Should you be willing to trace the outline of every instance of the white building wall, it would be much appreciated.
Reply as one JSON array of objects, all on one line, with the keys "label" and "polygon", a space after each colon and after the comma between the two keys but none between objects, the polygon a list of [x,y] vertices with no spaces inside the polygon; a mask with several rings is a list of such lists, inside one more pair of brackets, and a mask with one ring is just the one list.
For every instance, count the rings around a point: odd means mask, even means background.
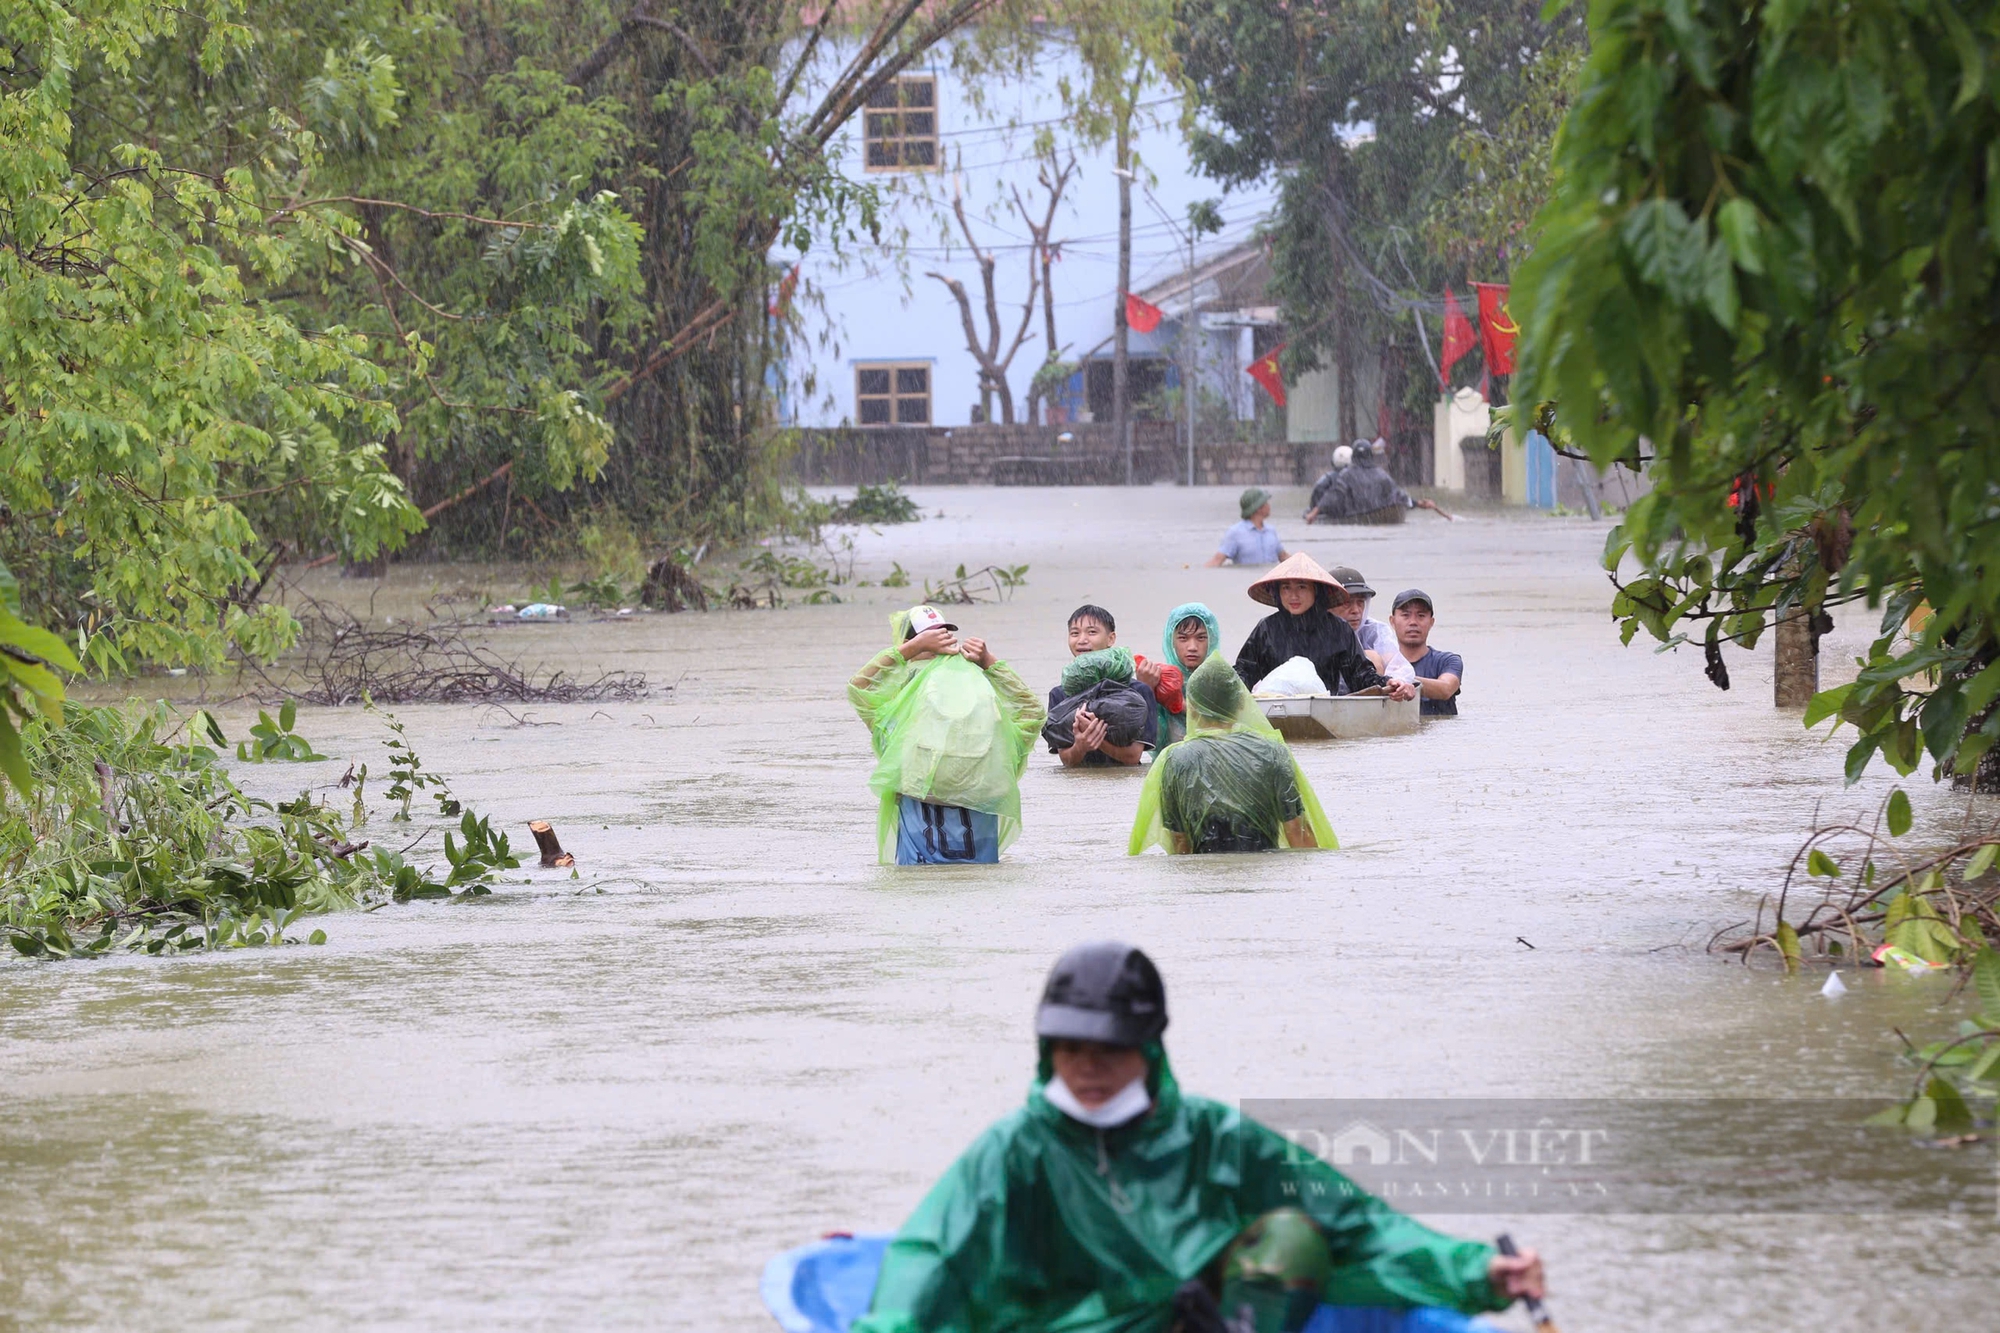
[{"label": "white building wall", "polygon": [[[866,172],[859,116],[829,147],[849,177],[873,182],[883,190],[880,245],[864,237],[839,248],[817,241],[803,257],[781,248],[773,260],[800,268],[787,405],[795,424],[830,427],[855,420],[854,367],[857,361],[927,362],[932,368],[932,422],[941,425],[967,424],[979,399],[977,362],[968,351],[956,302],[929,271],[945,272],[966,285],[982,339],[985,328],[978,269],[950,213],[954,188],[962,191],[976,238],[996,259],[996,289],[1006,347],[1029,289],[1030,235],[1012,201],[1016,189],[1038,219],[1047,200],[1037,183],[1036,135],[1050,134],[1064,157],[1073,150],[1078,162],[1051,234],[1062,256],[1053,271],[1058,336],[1066,360],[1076,360],[1111,334],[1117,298],[1117,186],[1111,148],[1083,145],[1071,129],[1056,90],[1059,77],[1081,78],[1074,58],[1054,49],[1026,82],[987,82],[981,104],[943,62],[923,71],[937,76],[941,166],[935,171]],[[1214,182],[1193,173],[1175,100],[1157,91],[1142,99],[1142,122],[1135,136],[1142,178],[1173,225],[1185,226],[1187,204],[1223,194]],[[1186,246],[1139,189],[1134,189],[1132,289],[1139,290],[1184,270]],[[1203,338],[1202,378],[1231,401],[1242,401],[1248,354],[1235,330]],[[1203,256],[1245,239],[1271,207],[1270,191],[1255,190],[1222,198],[1223,232],[1200,242]],[[1029,333],[1009,369],[1018,420],[1024,418],[1030,379],[1045,357],[1039,296]],[[1131,334],[1132,352],[1175,358],[1178,324],[1167,320],[1152,335]],[[823,68],[846,55],[835,50]]]}]

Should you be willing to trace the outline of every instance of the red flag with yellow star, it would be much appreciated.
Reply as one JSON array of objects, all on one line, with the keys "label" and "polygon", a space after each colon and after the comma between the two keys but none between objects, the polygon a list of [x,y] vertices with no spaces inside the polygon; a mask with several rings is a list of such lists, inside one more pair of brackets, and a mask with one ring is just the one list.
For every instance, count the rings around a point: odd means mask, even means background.
[{"label": "red flag with yellow star", "polygon": [[1477,345],[1475,334],[1451,288],[1446,287],[1442,351],[1440,361],[1441,387],[1449,391],[1450,373],[1455,363]]},{"label": "red flag with yellow star", "polygon": [[1286,407],[1286,392],[1279,365],[1279,355],[1285,344],[1280,344],[1252,363],[1246,371],[1271,397],[1278,406]]},{"label": "red flag with yellow star", "polygon": [[1511,374],[1514,369],[1514,348],[1519,329],[1508,310],[1508,287],[1504,284],[1473,283],[1477,293],[1487,371],[1497,375]]}]

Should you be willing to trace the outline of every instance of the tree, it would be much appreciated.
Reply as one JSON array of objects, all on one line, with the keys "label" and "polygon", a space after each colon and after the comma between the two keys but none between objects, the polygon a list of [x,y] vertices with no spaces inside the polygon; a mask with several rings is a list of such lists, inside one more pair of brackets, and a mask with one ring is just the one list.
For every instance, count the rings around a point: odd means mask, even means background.
[{"label": "tree", "polygon": [[1077,168],[1074,151],[1059,157],[1053,143],[1038,144],[1037,182],[1047,197],[1047,205],[1039,223],[1017,191],[1013,194],[1016,209],[1030,233],[1032,246],[1031,261],[1038,271],[1043,304],[1045,349],[1043,361],[1031,381],[1026,414],[1030,423],[1042,424],[1042,403],[1052,397],[1058,384],[1067,378],[1072,369],[1061,359],[1065,346],[1058,341],[1053,292],[1053,265],[1060,257],[1062,242],[1052,240],[1055,218],[1064,194]]},{"label": "tree", "polygon": [[980,366],[981,418],[991,420],[992,400],[997,393],[1003,424],[1014,424],[1014,401],[1007,375],[1013,359],[1028,335],[1042,276],[1031,250],[1028,260],[1029,282],[1018,325],[1002,354],[1003,333],[995,289],[996,260],[993,254],[980,248],[966,215],[962,195],[954,194],[953,211],[967,246],[978,265],[982,286],[986,334],[983,341],[975,324],[971,300],[963,283],[943,273],[931,270],[925,275],[936,279],[948,289],[957,304],[969,350]]},{"label": "tree", "polygon": [[[1504,281],[1512,253],[1473,236],[1485,221],[1457,216],[1458,200],[1484,197],[1492,177],[1517,178],[1515,153],[1536,151],[1532,135],[1506,132],[1524,104],[1545,99],[1549,73],[1582,46],[1582,24],[1573,17],[1544,22],[1538,5],[1509,0],[1444,0],[1406,12],[1368,0],[1312,0],[1283,7],[1229,0],[1186,0],[1178,43],[1183,67],[1206,118],[1195,123],[1192,141],[1196,162],[1229,189],[1277,176],[1280,197],[1271,225],[1273,288],[1288,322],[1286,370],[1293,375],[1331,362],[1338,382],[1342,437],[1367,433],[1356,412],[1359,353],[1373,346],[1390,367],[1429,354],[1422,313],[1439,308],[1440,288],[1468,277]],[[1428,414],[1435,378],[1407,376],[1405,406]]]},{"label": "tree", "polygon": [[1593,462],[1650,462],[1654,491],[1631,507],[1605,553],[1613,575],[1628,552],[1643,566],[1613,601],[1628,641],[1640,626],[1667,644],[1701,637],[1714,675],[1724,639],[1752,645],[1775,616],[1862,602],[1881,613],[1881,629],[1857,681],[1818,696],[1806,721],[1834,715],[1857,730],[1846,764],[1852,779],[1878,754],[1906,774],[1928,754],[1941,773],[1990,776],[2000,725],[1994,558],[2000,521],[2000,106],[1989,74],[2000,61],[2000,5],[1991,0],[1856,0],[1846,5],[1601,0],[1591,8],[1591,54],[1555,153],[1556,194],[1538,221],[1544,238],[1513,284],[1513,311],[1523,327],[1518,389]]}]

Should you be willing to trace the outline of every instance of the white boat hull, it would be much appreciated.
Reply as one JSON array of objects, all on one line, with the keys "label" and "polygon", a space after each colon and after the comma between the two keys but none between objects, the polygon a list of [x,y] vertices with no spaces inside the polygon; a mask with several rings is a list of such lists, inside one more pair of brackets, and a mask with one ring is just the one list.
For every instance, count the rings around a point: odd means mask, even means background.
[{"label": "white boat hull", "polygon": [[1384,696],[1337,696],[1321,694],[1305,696],[1258,698],[1258,703],[1266,718],[1289,740],[1353,739],[1414,733],[1421,728],[1421,701],[1417,698],[1400,701]]}]

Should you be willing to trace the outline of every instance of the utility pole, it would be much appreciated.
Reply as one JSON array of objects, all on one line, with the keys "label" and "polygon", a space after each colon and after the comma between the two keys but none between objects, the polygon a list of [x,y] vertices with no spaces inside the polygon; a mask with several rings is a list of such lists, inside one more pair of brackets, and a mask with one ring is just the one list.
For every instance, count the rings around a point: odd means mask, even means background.
[{"label": "utility pole", "polygon": [[1184,279],[1187,307],[1182,326],[1182,386],[1186,424],[1186,448],[1187,486],[1195,486],[1195,399],[1196,395],[1195,362],[1197,351],[1194,339],[1195,330],[1194,269],[1195,262],[1194,231],[1191,225],[1186,234],[1188,261]]},{"label": "utility pole", "polygon": [[1115,311],[1112,404],[1114,442],[1123,450],[1125,485],[1132,485],[1134,479],[1131,423],[1129,417],[1128,327],[1126,305],[1131,273],[1132,170],[1131,165],[1131,109],[1125,108],[1117,120],[1115,149],[1119,183],[1118,291]]}]

